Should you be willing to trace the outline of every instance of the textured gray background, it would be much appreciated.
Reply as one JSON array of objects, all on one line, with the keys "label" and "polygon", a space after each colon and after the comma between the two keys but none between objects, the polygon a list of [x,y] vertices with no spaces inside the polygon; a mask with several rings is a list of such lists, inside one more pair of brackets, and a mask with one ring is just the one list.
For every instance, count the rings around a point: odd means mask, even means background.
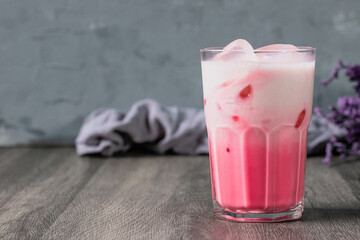
[{"label": "textured gray background", "polygon": [[0,0],[0,145],[32,143],[48,143],[71,142],[75,137],[83,119],[91,110],[101,107],[114,107],[127,110],[134,101],[147,97],[151,97],[165,104],[185,106],[202,107],[201,77],[199,55],[199,48],[211,46],[222,46],[234,39],[242,37],[249,40],[255,47],[273,43],[291,43],[299,45],[310,45],[318,48],[316,78],[315,105],[325,106],[335,101],[337,96],[352,93],[351,85],[340,82],[332,85],[326,90],[319,87],[319,81],[327,77],[339,58],[352,63],[360,62],[359,44],[360,30],[360,0],[354,0],[305,0],[301,1],[265,0],[210,0],[154,0],[150,1],[80,0]]}]

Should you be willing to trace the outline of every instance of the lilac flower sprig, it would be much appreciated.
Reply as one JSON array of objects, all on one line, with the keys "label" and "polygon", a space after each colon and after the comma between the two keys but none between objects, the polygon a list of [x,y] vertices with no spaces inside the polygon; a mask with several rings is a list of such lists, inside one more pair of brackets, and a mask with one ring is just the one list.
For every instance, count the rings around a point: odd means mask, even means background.
[{"label": "lilac flower sprig", "polygon": [[326,86],[331,82],[339,77],[339,73],[341,70],[345,70],[346,74],[350,81],[355,83],[354,88],[357,94],[355,97],[345,96],[338,98],[337,107],[333,106],[329,106],[329,113],[325,113],[318,107],[314,109],[316,114],[325,118],[339,127],[347,131],[346,137],[339,139],[334,137],[330,139],[326,146],[326,154],[323,160],[324,163],[330,164],[332,154],[334,153],[338,154],[340,158],[344,158],[350,155],[360,155],[360,65],[346,65],[341,61],[339,61],[329,78],[322,82],[322,86]]},{"label": "lilac flower sprig", "polygon": [[348,77],[350,81],[355,82],[355,84],[354,88],[358,96],[360,96],[360,65],[346,65],[340,60],[335,68],[329,78],[321,82],[322,85],[325,86],[325,87],[335,79],[337,79],[339,74],[340,70],[344,69],[346,70],[346,74]]}]

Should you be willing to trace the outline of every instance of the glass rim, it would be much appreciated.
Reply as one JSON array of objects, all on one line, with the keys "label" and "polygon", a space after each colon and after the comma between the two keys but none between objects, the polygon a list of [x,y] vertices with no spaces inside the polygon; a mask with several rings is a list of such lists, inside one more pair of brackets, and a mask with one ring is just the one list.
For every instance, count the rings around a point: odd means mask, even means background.
[{"label": "glass rim", "polygon": [[[295,50],[285,50],[277,49],[279,50],[274,49],[270,50],[256,50],[256,49],[252,52],[257,53],[271,53],[290,52],[315,52],[316,50],[317,49],[312,47],[306,46],[295,46],[298,48]],[[246,52],[242,50],[223,50],[224,47],[210,47],[201,49],[200,48],[200,52],[212,52],[216,53],[221,52]]]}]

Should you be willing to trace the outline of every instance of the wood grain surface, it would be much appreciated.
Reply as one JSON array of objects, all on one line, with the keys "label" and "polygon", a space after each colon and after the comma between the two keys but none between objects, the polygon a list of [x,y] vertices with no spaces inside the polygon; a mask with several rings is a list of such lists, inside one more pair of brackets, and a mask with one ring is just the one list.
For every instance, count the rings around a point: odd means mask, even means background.
[{"label": "wood grain surface", "polygon": [[305,210],[302,220],[279,223],[233,223],[215,220],[212,208],[208,156],[121,156],[109,159],[77,157],[73,148],[13,148],[0,150],[0,239],[360,239],[360,161],[337,164],[329,168],[322,164],[320,158],[309,158],[307,164],[305,199]]}]

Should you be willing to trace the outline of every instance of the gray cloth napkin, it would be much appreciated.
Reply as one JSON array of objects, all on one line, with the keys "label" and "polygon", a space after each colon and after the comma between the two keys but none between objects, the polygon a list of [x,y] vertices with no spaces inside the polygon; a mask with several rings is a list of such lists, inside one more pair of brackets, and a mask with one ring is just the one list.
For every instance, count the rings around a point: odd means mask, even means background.
[{"label": "gray cloth napkin", "polygon": [[[157,153],[164,153],[170,151],[179,154],[203,154],[208,153],[208,145],[206,128],[204,114],[203,110],[197,110],[193,108],[184,108],[164,106],[153,100],[149,99],[145,99],[135,103],[126,114],[115,109],[102,109],[96,110],[89,115],[85,120],[76,139],[76,147],[78,155],[99,154],[105,156],[111,156],[118,152],[124,152],[135,146],[139,145]],[[333,136],[342,136],[346,133],[324,119],[314,115],[309,127],[308,140],[308,154],[323,154],[326,142]]]},{"label": "gray cloth napkin", "polygon": [[135,145],[139,145],[158,153],[164,153],[170,151],[180,154],[197,154],[208,153],[208,148],[207,135],[203,111],[190,108],[184,108],[164,106],[153,100],[149,99],[145,99],[135,103],[126,114],[114,109],[102,109],[92,112],[85,120],[76,139],[76,147],[78,155],[99,154],[106,156],[110,156],[118,152],[125,152]]},{"label": "gray cloth napkin", "polygon": [[346,136],[346,130],[340,128],[334,124],[333,124],[326,119],[313,114],[308,130],[307,149],[309,155],[324,155],[325,151],[326,143],[333,137],[339,138]]}]

